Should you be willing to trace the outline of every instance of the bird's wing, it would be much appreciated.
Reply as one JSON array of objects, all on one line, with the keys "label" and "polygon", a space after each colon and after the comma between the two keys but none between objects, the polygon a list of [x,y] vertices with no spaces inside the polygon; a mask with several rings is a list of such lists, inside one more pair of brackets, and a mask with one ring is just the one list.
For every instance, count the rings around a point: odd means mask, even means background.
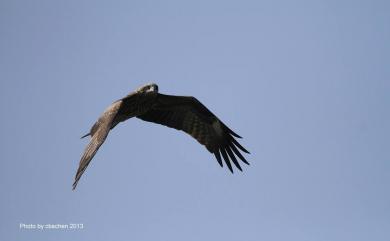
[{"label": "bird's wing", "polygon": [[179,96],[175,96],[158,94],[154,107],[144,114],[137,117],[145,121],[157,123],[186,132],[207,148],[210,152],[214,154],[219,164],[223,166],[221,154],[230,171],[233,172],[232,166],[230,162],[231,160],[239,170],[242,170],[236,156],[244,162],[249,165],[249,164],[240,152],[240,150],[246,153],[249,153],[244,147],[240,145],[234,137],[242,138],[231,130],[200,102],[195,97]]},{"label": "bird's wing", "polygon": [[100,117],[93,127],[91,131],[91,139],[88,145],[87,145],[79,163],[79,166],[75,178],[73,185],[73,190],[75,189],[80,178],[88,166],[90,162],[100,147],[104,142],[109,132],[112,127],[114,119],[118,112],[122,104],[122,100],[120,100],[115,102],[107,108],[104,112]]}]

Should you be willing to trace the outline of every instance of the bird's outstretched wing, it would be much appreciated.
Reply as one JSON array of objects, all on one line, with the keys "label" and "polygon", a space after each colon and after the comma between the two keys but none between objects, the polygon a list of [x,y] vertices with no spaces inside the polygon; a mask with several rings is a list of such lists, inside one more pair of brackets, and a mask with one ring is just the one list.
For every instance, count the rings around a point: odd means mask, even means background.
[{"label": "bird's outstretched wing", "polygon": [[88,166],[90,162],[100,147],[104,142],[110,130],[113,126],[113,122],[122,104],[122,100],[120,100],[115,102],[107,108],[97,121],[92,128],[90,133],[91,139],[84,152],[79,163],[79,166],[75,178],[73,185],[73,190],[75,189],[80,178]]},{"label": "bird's outstretched wing", "polygon": [[242,171],[242,168],[237,160],[236,155],[243,162],[249,165],[249,164],[240,152],[240,150],[246,153],[249,153],[244,147],[239,144],[235,138],[242,138],[231,130],[200,102],[195,97],[177,96],[158,94],[156,102],[151,110],[137,117],[145,121],[157,123],[186,132],[207,148],[210,152],[214,154],[219,164],[223,166],[221,154],[230,171],[234,172],[230,161],[232,161],[238,169]]}]

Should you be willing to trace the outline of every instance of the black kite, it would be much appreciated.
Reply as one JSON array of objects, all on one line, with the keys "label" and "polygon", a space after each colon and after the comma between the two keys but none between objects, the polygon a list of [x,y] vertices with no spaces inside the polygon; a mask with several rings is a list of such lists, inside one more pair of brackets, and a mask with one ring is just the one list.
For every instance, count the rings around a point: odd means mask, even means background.
[{"label": "black kite", "polygon": [[223,166],[221,155],[230,171],[233,173],[233,169],[230,161],[232,161],[239,170],[242,170],[236,156],[245,164],[249,164],[238,149],[246,153],[250,153],[233,138],[242,138],[231,130],[200,102],[196,98],[188,96],[178,96],[166,95],[158,93],[158,86],[155,84],[149,84],[139,88],[134,92],[119,100],[110,105],[103,113],[92,127],[89,133],[81,138],[91,135],[91,139],[84,152],[81,158],[73,186],[74,190],[80,178],[99,148],[104,142],[110,130],[114,128],[119,123],[125,121],[130,118],[136,117],[145,121],[157,123],[163,125],[183,131],[195,138],[198,142],[206,147],[208,151],[214,154],[220,166]]}]

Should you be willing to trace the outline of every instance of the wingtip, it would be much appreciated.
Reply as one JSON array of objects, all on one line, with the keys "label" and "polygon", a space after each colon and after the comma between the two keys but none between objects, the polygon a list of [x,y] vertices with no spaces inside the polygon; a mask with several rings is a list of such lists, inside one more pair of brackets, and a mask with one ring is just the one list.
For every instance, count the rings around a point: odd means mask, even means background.
[{"label": "wingtip", "polygon": [[77,186],[77,182],[74,182],[72,185],[72,191],[74,191],[75,190]]},{"label": "wingtip", "polygon": [[88,133],[84,135],[79,139],[82,139],[90,135],[90,133]]},{"label": "wingtip", "polygon": [[233,136],[237,138],[242,138],[241,136],[236,133],[226,125],[226,124],[219,120],[225,130],[226,131],[232,135]]},{"label": "wingtip", "polygon": [[236,166],[239,171],[243,172],[242,168],[240,166]]},{"label": "wingtip", "polygon": [[236,133],[224,124],[225,128],[227,129],[230,134],[237,138],[240,138],[241,140],[242,137]]},{"label": "wingtip", "polygon": [[248,152],[239,142],[238,144],[238,141],[233,138],[231,138],[232,143],[234,143],[234,145],[238,147],[238,148],[244,152],[249,154],[249,150]]},{"label": "wingtip", "polygon": [[231,149],[245,164],[249,165],[249,163],[240,152],[233,143],[229,143],[229,145]]},{"label": "wingtip", "polygon": [[225,149],[227,153],[230,158],[230,159],[237,168],[242,172],[242,169],[240,165],[232,151],[230,147],[228,146],[226,146]]},{"label": "wingtip", "polygon": [[223,167],[223,163],[219,152],[218,150],[214,152],[214,154],[216,158],[218,163],[219,163],[220,167]]}]

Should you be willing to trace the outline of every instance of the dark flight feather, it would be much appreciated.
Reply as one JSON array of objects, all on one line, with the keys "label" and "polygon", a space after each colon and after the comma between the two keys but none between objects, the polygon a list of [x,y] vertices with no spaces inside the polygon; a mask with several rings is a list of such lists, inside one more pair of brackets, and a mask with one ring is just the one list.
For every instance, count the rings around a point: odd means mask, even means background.
[{"label": "dark flight feather", "polygon": [[145,121],[153,122],[183,131],[190,135],[207,148],[210,152],[215,154],[217,161],[219,152],[220,152],[231,172],[234,170],[229,165],[231,160],[238,169],[242,170],[237,160],[234,155],[235,153],[245,164],[249,164],[243,157],[236,148],[232,151],[230,146],[236,146],[245,153],[250,153],[233,137],[242,138],[230,129],[199,101],[195,97],[177,96],[158,94],[153,108],[147,112],[137,117]]}]

